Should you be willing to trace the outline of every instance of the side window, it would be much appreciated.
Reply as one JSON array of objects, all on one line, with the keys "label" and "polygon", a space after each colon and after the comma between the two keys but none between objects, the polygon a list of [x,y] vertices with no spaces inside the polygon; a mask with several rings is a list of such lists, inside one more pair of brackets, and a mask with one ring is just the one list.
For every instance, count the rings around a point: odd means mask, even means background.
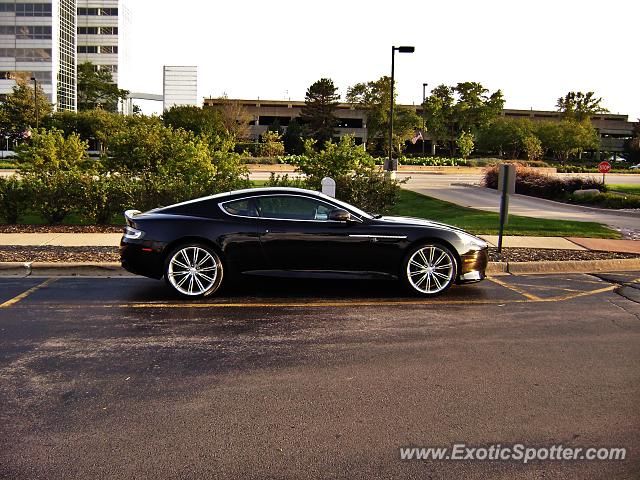
[{"label": "side window", "polygon": [[252,199],[244,199],[240,200],[232,201],[221,204],[221,206],[224,211],[230,215],[234,215],[250,217],[257,217],[258,215],[254,200]]},{"label": "side window", "polygon": [[329,205],[319,201],[305,197],[284,195],[282,196],[272,196],[257,198],[258,210],[261,217],[270,218],[292,220],[309,220],[324,221],[328,220],[329,213],[333,208]]}]

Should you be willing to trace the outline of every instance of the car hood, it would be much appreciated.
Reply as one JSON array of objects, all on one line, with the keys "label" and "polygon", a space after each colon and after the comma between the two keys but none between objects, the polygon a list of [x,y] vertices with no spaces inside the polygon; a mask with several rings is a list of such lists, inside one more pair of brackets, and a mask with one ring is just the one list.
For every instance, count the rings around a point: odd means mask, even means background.
[{"label": "car hood", "polygon": [[411,217],[388,216],[384,216],[377,219],[377,221],[386,223],[399,224],[411,226],[419,226],[432,227],[447,230],[453,231],[457,232],[468,233],[461,229],[450,225],[426,219]]}]

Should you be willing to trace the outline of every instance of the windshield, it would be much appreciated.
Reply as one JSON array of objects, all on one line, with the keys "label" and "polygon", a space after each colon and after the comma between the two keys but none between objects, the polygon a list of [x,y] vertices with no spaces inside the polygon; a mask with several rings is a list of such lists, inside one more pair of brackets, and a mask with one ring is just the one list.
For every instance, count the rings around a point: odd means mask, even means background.
[{"label": "windshield", "polygon": [[352,205],[329,196],[322,194],[321,195],[329,200],[333,203],[338,205],[362,217],[370,219],[375,218],[372,215]]}]

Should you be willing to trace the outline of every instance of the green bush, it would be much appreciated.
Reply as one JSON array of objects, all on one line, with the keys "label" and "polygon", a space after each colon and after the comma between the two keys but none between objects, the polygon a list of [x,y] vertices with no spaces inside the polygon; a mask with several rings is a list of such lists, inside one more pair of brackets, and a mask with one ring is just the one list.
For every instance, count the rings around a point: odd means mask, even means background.
[{"label": "green bush", "polygon": [[24,175],[22,182],[25,188],[29,191],[30,197],[31,209],[42,216],[50,224],[57,224],[63,221],[66,216],[75,211],[87,208],[85,195],[89,184],[86,177],[79,172],[58,170],[53,172],[31,173]]},{"label": "green bush", "polygon": [[88,146],[87,142],[82,141],[77,134],[71,134],[65,138],[61,130],[48,130],[40,129],[33,132],[30,139],[20,144],[16,149],[16,158],[21,172],[33,172],[42,173],[46,172],[91,170],[93,163],[89,158],[86,151]]},{"label": "green bush", "polygon": [[117,174],[103,174],[90,177],[86,175],[83,179],[85,183],[85,199],[80,208],[82,215],[89,218],[95,223],[101,225],[109,224],[116,214],[120,213],[127,209],[135,206],[136,195],[139,191],[138,184],[134,179]]},{"label": "green bush", "polygon": [[468,166],[470,161],[460,158],[437,157],[403,157],[398,161],[402,165],[425,166]]},{"label": "green bush", "polygon": [[27,188],[23,181],[14,175],[7,177],[0,177],[0,213],[5,222],[12,224],[16,223],[18,218],[24,211],[28,204],[29,200],[33,198]]},{"label": "green bush", "polygon": [[389,179],[376,167],[374,159],[360,146],[355,145],[353,137],[345,136],[340,139],[339,143],[327,142],[324,149],[318,152],[313,149],[313,143],[307,142],[305,155],[290,156],[286,157],[291,164],[296,165],[298,172],[305,174],[305,178],[291,178],[287,175],[279,176],[273,174],[265,186],[279,186],[305,188],[316,190],[321,190],[321,182],[323,177],[332,177],[336,182],[336,194],[337,198],[352,204],[367,211],[382,213],[387,212],[397,201],[399,197],[400,185],[407,180],[401,181]]},{"label": "green bush", "polygon": [[587,205],[615,209],[635,209],[640,208],[640,196],[628,195],[620,195],[612,193],[602,193],[598,193],[577,195],[573,194],[569,196],[568,202],[583,205]]}]

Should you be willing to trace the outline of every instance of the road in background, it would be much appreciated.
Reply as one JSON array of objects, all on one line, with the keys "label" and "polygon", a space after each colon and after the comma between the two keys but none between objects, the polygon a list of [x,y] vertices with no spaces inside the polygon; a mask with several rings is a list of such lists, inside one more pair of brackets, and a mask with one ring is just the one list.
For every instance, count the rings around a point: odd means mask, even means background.
[{"label": "road in background", "polygon": [[[209,299],[187,302],[175,298],[161,282],[146,279],[60,278],[43,286],[44,278],[0,279],[0,478],[15,480],[173,478],[313,479],[444,478],[508,479],[569,478],[638,478],[640,439],[640,377],[640,305],[616,292],[616,282],[638,294],[637,274],[591,275],[504,276],[475,285],[457,287],[432,301],[409,296],[390,283],[254,280]],[[521,443],[532,446],[612,446],[628,448],[627,461],[509,462],[400,461],[400,446],[447,446],[462,442],[470,446]]]}]

